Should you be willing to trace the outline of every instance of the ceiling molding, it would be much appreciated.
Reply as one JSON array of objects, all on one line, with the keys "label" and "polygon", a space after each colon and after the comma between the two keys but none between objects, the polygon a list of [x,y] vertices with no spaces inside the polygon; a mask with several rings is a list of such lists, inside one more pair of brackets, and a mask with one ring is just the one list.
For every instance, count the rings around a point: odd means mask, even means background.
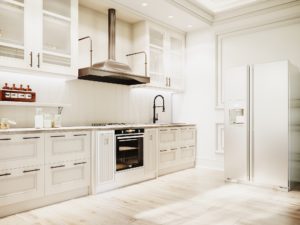
[{"label": "ceiling molding", "polygon": [[212,25],[214,20],[214,16],[213,13],[203,8],[201,8],[195,5],[188,0],[166,0],[171,4],[172,4],[178,8],[185,11],[199,19],[203,22],[209,25]]},{"label": "ceiling molding", "polygon": [[300,0],[266,0],[268,1],[254,3],[249,5],[245,7],[241,7],[231,10],[226,11],[222,13],[219,13],[215,15],[214,24],[224,23],[230,21],[238,19],[244,17],[248,17],[264,13],[268,13],[274,11],[300,4]]}]

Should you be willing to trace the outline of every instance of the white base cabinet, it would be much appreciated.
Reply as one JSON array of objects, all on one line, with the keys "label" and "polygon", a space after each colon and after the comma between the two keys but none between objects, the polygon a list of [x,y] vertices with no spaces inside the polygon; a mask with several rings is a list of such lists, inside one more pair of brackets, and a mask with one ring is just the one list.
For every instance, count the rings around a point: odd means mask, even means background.
[{"label": "white base cabinet", "polygon": [[155,178],[155,176],[157,176],[157,135],[157,129],[145,129],[144,138],[144,164],[145,176]]},{"label": "white base cabinet", "polygon": [[158,163],[159,161],[158,170],[158,174],[161,175],[191,167],[195,166],[196,150],[196,129],[193,127],[184,127],[180,128],[173,128],[159,129],[159,135],[158,133],[159,138],[158,149],[159,156]]},{"label": "white base cabinet", "polygon": [[9,169],[0,171],[0,207],[3,206],[36,198],[42,197],[44,194],[44,170],[43,166],[36,166],[32,167],[27,167],[16,169]]},{"label": "white base cabinet", "polygon": [[17,134],[15,135],[0,135],[0,170],[11,168],[11,169],[16,168],[29,166],[36,165],[44,165],[44,136],[41,134]]},{"label": "white base cabinet", "polygon": [[84,160],[79,160],[60,163],[52,164],[45,166],[45,194],[50,195],[68,191],[84,187],[89,186],[90,182],[90,167],[89,158]]}]

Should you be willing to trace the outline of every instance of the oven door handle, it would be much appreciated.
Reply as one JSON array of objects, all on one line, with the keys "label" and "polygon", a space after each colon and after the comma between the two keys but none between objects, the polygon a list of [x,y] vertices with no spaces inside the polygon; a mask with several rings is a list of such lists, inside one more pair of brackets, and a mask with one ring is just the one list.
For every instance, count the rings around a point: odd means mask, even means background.
[{"label": "oven door handle", "polygon": [[123,136],[117,137],[116,136],[117,140],[131,139],[136,138],[144,138],[144,135],[138,135],[140,136],[137,135],[135,136],[125,136],[127,137]]}]

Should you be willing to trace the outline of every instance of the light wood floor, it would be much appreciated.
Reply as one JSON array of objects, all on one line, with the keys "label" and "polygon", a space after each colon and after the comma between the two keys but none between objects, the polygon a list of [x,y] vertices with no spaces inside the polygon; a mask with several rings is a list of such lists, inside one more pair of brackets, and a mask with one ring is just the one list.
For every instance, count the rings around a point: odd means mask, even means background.
[{"label": "light wood floor", "polygon": [[223,184],[223,172],[197,169],[191,169],[181,172],[161,177],[157,180],[150,181],[99,195],[85,197],[38,209],[8,217],[0,220],[0,225],[36,225],[40,224],[51,225],[155,225],[161,224],[168,225],[300,225],[300,192],[293,191],[288,193],[250,186],[235,184]]}]

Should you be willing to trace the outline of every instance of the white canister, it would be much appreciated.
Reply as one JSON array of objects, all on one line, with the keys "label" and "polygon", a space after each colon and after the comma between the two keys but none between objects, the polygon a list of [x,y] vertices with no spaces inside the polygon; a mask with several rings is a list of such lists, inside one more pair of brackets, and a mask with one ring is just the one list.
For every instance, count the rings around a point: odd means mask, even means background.
[{"label": "white canister", "polygon": [[54,117],[54,126],[55,128],[59,128],[62,127],[62,115],[60,114],[55,114]]},{"label": "white canister", "polygon": [[44,114],[44,128],[52,128],[52,118],[51,114]]},{"label": "white canister", "polygon": [[36,110],[36,114],[34,120],[35,124],[35,128],[38,129],[40,129],[44,127],[44,120],[42,112],[42,109],[41,108],[37,108]]}]

